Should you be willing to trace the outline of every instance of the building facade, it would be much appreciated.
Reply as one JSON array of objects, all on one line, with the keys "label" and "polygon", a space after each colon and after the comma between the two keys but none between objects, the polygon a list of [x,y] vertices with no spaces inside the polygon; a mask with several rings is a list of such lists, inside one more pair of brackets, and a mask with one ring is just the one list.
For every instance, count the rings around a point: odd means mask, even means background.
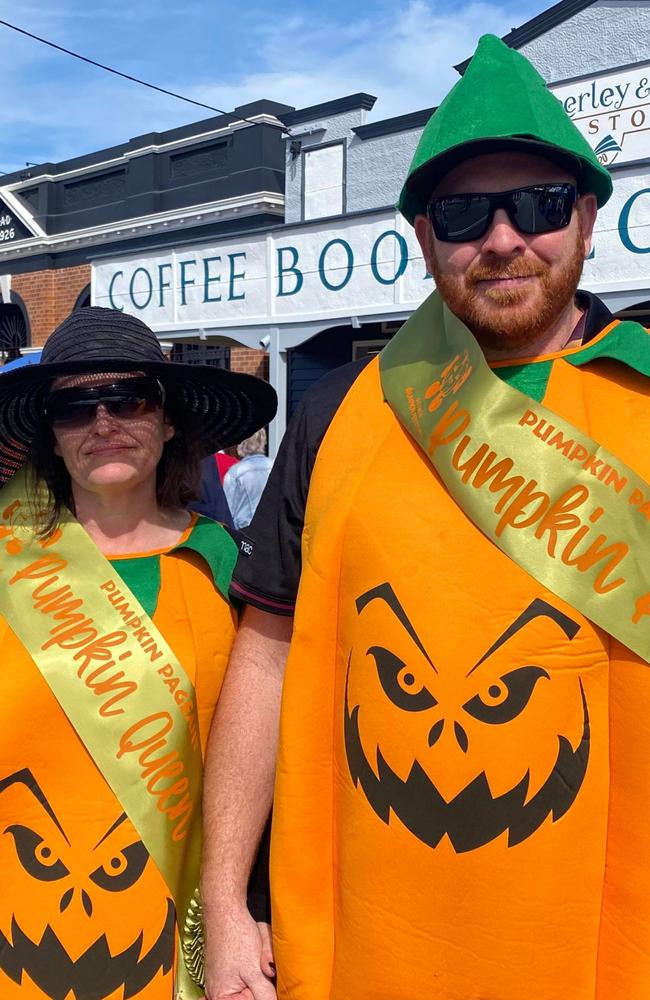
[{"label": "building facade", "polygon": [[[0,190],[0,351],[6,357],[21,346],[39,347],[56,325],[74,309],[91,303],[92,260],[107,255],[144,254],[193,240],[218,239],[282,221],[284,213],[284,161],[283,126],[277,116],[289,108],[267,100],[236,108],[233,114],[220,116],[164,132],[142,135],[123,144],[59,163],[46,163],[3,176]],[[233,357],[216,345],[195,345],[194,355],[260,373],[267,368],[265,352],[236,351]]]},{"label": "building facade", "polygon": [[[287,420],[306,389],[329,369],[380,348],[433,288],[413,232],[393,208],[413,153],[433,107],[384,121],[367,121],[375,101],[365,93],[285,113],[285,208],[284,223],[215,245],[185,247],[183,254],[93,263],[94,302],[136,310],[160,333],[192,337],[197,335],[268,349],[271,377],[281,399],[280,413],[271,432],[271,447],[276,448]],[[533,62],[614,177],[614,196],[599,215],[592,254],[585,267],[582,285],[600,295],[612,310],[650,323],[650,50],[650,3],[645,0],[564,0],[504,38]],[[160,275],[174,287],[160,290]],[[128,292],[136,288],[137,304]]]}]

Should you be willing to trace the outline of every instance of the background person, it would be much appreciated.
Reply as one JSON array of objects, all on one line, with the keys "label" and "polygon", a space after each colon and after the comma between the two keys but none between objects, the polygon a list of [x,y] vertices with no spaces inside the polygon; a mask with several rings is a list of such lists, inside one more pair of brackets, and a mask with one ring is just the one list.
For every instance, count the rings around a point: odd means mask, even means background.
[{"label": "background person", "polygon": [[494,37],[486,35],[462,78],[436,111],[423,133],[398,205],[416,233],[437,288],[376,360],[334,371],[307,395],[292,420],[240,557],[232,589],[248,603],[212,731],[205,794],[208,826],[203,881],[208,927],[207,996],[246,996],[254,935],[241,901],[252,856],[269,807],[286,646],[293,637],[284,683],[273,819],[271,878],[278,996],[295,1000],[461,1000],[642,999],[650,988],[650,926],[647,719],[650,712],[649,633],[642,595],[650,592],[647,557],[650,527],[631,499],[650,495],[650,336],[639,324],[617,322],[596,298],[576,290],[597,213],[613,190],[608,173],[529,62]]},{"label": "background person", "polygon": [[226,449],[221,449],[216,453],[214,457],[217,467],[220,480],[222,484],[228,469],[235,465],[239,459],[236,453],[236,446]]},{"label": "background person", "polygon": [[229,527],[233,527],[232,516],[226,498],[214,455],[208,455],[201,461],[201,481],[199,499],[189,503],[189,509],[204,515]]},{"label": "background person", "polygon": [[236,452],[241,460],[226,471],[223,487],[233,519],[235,528],[240,529],[250,524],[269,476],[273,463],[265,453],[267,437],[265,429],[261,428],[254,434],[237,445]]},{"label": "background person", "polygon": [[[0,562],[4,571],[0,588],[0,646],[5,667],[0,730],[0,867],[4,878],[0,907],[0,994],[4,1000],[125,995],[143,1000],[171,998],[188,977],[177,937],[176,917],[183,932],[185,891],[192,893],[191,836],[200,802],[201,755],[237,623],[227,595],[236,547],[223,527],[184,509],[198,484],[200,459],[272,419],[276,403],[274,390],[256,379],[215,369],[167,362],[152,331],[132,316],[106,309],[86,308],[65,320],[46,342],[40,364],[0,374]],[[180,878],[175,881],[172,848],[181,843]],[[184,997],[203,994],[190,980],[182,988]]]}]

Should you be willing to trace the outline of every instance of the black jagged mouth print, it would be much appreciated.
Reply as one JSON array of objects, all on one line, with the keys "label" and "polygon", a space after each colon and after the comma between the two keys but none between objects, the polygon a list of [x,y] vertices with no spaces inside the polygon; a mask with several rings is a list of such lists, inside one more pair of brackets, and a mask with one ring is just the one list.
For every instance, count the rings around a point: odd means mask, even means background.
[{"label": "black jagged mouth print", "polygon": [[589,755],[590,729],[588,708],[583,688],[580,681],[583,715],[583,733],[575,751],[566,737],[558,736],[559,747],[554,767],[541,788],[526,802],[530,779],[528,772],[515,787],[501,795],[493,796],[485,772],[481,773],[449,802],[444,799],[416,759],[406,779],[402,779],[392,770],[377,747],[377,774],[373,771],[362,746],[358,720],[360,705],[349,710],[346,690],[344,729],[347,758],[353,783],[362,789],[370,805],[381,820],[388,825],[391,811],[416,838],[434,849],[446,834],[457,854],[481,848],[508,830],[508,846],[513,847],[532,835],[550,814],[556,821],[568,811],[578,794],[586,773]]},{"label": "black jagged mouth print", "polygon": [[124,1000],[137,996],[152,980],[160,969],[166,975],[172,968],[174,952],[175,910],[172,900],[168,898],[166,917],[159,936],[149,951],[140,958],[143,936],[142,932],[128,948],[112,956],[105,934],[96,940],[76,961],[72,960],[51,926],[46,927],[40,942],[34,942],[23,932],[14,915],[11,927],[12,944],[0,931],[0,968],[11,980],[20,985],[25,973],[50,1000],[64,1000],[72,994],[75,1000],[103,1000],[122,987]]}]

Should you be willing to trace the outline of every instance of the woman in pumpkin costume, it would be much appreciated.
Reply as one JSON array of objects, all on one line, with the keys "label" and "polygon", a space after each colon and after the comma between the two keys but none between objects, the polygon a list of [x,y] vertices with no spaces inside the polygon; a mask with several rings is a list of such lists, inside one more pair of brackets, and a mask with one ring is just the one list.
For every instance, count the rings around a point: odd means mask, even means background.
[{"label": "woman in pumpkin costume", "polygon": [[0,733],[0,997],[15,1000],[167,1000],[202,996],[197,898],[202,755],[235,629],[235,616],[226,596],[236,547],[222,525],[187,513],[201,458],[250,434],[274,416],[274,390],[258,379],[210,368],[167,363],[153,332],[137,319],[107,309],[88,308],[70,316],[48,339],[39,365],[0,375],[0,612],[0,642],[4,667]]}]

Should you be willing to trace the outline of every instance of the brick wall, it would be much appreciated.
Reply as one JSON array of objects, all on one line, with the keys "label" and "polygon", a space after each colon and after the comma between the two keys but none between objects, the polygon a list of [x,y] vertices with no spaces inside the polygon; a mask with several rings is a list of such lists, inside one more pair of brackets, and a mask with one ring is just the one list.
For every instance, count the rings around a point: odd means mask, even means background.
[{"label": "brick wall", "polygon": [[231,348],[230,361],[231,370],[253,375],[264,379],[268,382],[269,376],[269,360],[267,352],[262,350],[243,348]]},{"label": "brick wall", "polygon": [[12,288],[21,296],[29,316],[33,346],[41,346],[59,323],[69,315],[80,293],[90,283],[91,269],[89,263],[74,267],[15,275],[12,279]]}]

